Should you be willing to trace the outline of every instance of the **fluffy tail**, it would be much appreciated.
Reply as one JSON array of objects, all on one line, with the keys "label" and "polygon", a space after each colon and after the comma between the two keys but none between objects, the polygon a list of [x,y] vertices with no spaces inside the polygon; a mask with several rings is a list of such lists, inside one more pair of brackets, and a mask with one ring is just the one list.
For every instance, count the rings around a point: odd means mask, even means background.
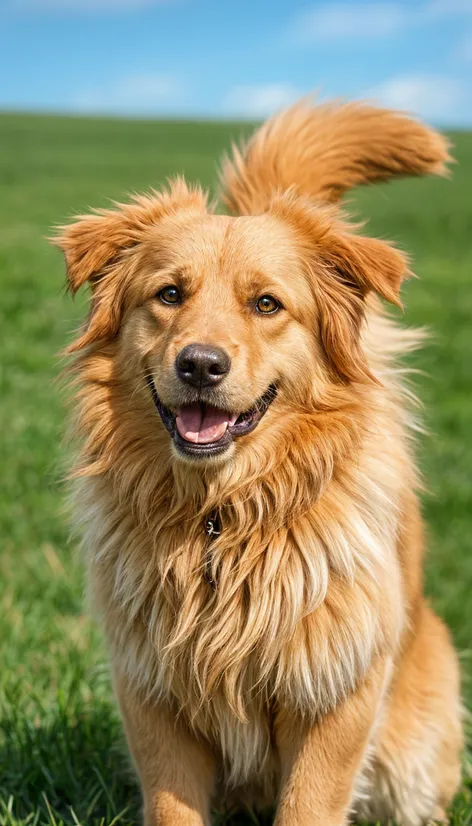
[{"label": "fluffy tail", "polygon": [[223,201],[234,214],[261,214],[268,206],[273,192],[293,187],[301,194],[327,202],[336,202],[348,190],[358,185],[405,175],[447,174],[445,163],[451,160],[446,139],[435,131],[402,114],[361,103],[311,105],[304,100],[272,118],[256,131],[242,151],[233,145],[232,156],[224,159],[220,177]]}]

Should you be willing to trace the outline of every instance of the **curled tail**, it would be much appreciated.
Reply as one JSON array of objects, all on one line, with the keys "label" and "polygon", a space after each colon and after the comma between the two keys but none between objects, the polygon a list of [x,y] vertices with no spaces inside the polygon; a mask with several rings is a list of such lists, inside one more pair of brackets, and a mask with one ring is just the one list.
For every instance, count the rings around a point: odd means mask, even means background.
[{"label": "curled tail", "polygon": [[278,114],[258,129],[242,150],[233,145],[232,155],[224,160],[220,176],[223,201],[233,214],[258,214],[266,210],[274,192],[294,187],[298,193],[326,202],[336,202],[348,190],[359,185],[405,175],[446,174],[446,163],[451,160],[446,139],[430,128],[400,113],[360,103],[311,105],[304,100]]}]

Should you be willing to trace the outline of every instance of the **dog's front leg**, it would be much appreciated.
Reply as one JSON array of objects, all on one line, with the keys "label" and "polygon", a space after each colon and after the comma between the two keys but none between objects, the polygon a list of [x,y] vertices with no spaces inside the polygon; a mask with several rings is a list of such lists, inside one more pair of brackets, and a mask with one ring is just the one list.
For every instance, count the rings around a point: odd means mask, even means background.
[{"label": "dog's front leg", "polygon": [[300,720],[285,712],[279,712],[276,722],[276,740],[281,763],[282,780],[275,826],[344,826],[353,797],[355,781],[364,756],[382,693],[385,669],[384,664],[378,662],[358,690],[331,712],[322,716],[313,724]]},{"label": "dog's front leg", "polygon": [[144,826],[208,826],[210,822],[210,805],[214,782],[214,768],[212,756],[208,748],[197,740],[181,719],[176,720],[169,710],[163,706],[137,699],[129,690],[125,680],[118,677],[115,681],[115,689],[118,699],[129,746],[140,780],[144,804]]}]

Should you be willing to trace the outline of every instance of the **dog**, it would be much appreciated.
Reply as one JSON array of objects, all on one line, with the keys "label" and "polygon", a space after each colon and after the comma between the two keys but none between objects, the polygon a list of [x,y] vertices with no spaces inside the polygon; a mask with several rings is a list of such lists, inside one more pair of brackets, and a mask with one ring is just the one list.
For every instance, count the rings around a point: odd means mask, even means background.
[{"label": "dog", "polygon": [[69,352],[76,394],[73,428],[82,446],[73,469],[76,514],[81,527],[92,602],[103,624],[110,653],[114,685],[132,758],[142,787],[145,826],[208,826],[213,806],[275,807],[276,826],[341,826],[349,819],[395,821],[412,826],[443,818],[459,783],[462,728],[458,661],[446,629],[423,596],[423,540],[414,449],[415,414],[400,358],[422,338],[390,318],[381,299],[399,306],[401,282],[410,274],[407,257],[390,243],[366,236],[341,212],[338,201],[352,187],[405,175],[445,174],[449,157],[446,139],[409,117],[362,103],[315,105],[305,100],[273,117],[224,161],[220,176],[225,213],[218,213],[200,188],[176,178],[166,188],[82,217],[57,230],[55,242],[65,254],[70,291],[91,286],[90,312]]}]

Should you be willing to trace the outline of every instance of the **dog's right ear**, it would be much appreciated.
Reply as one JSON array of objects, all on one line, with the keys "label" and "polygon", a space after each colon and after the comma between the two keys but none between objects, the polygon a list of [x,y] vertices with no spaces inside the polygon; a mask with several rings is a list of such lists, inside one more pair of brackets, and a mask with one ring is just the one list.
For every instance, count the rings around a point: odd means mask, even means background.
[{"label": "dog's right ear", "polygon": [[133,225],[124,212],[117,210],[109,210],[80,217],[69,225],[60,228],[52,242],[64,252],[66,264],[68,289],[74,294],[89,281],[93,290],[110,266],[122,252],[131,247],[138,241],[133,230]]},{"label": "dog's right ear", "polygon": [[174,214],[181,210],[206,211],[206,195],[199,189],[190,189],[181,178],[171,182],[168,191],[135,197],[129,204],[117,204],[115,209],[98,210],[88,215],[80,216],[70,224],[59,228],[51,241],[65,253],[68,287],[74,295],[86,282],[91,286],[92,298],[90,312],[82,335],[68,350],[74,351],[100,339],[113,337],[118,331],[126,282],[124,265],[128,251],[145,239],[151,229],[157,225],[164,216]]},{"label": "dog's right ear", "polygon": [[163,217],[183,209],[206,210],[206,195],[198,188],[190,189],[183,180],[179,178],[170,182],[169,189],[161,192],[152,191],[149,195],[135,196],[130,203],[115,203],[115,209],[94,210],[91,214],[80,216],[68,225],[59,227],[51,241],[64,252],[67,270],[68,288],[74,293],[88,281],[93,288],[120,255],[143,240],[144,234]]}]

